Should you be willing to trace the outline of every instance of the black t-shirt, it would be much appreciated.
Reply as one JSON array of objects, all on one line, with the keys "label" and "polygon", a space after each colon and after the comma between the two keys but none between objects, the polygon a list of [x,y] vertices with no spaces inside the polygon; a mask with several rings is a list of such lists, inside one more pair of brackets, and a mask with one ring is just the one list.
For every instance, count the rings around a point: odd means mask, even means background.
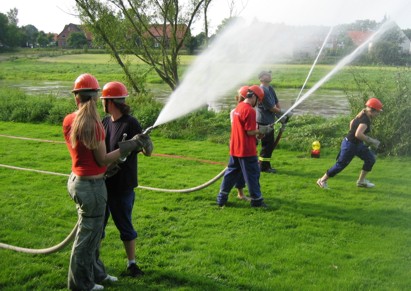
[{"label": "black t-shirt", "polygon": [[351,127],[346,137],[349,141],[357,144],[361,142],[361,140],[360,140],[355,137],[355,133],[360,124],[366,124],[367,126],[366,131],[365,129],[364,134],[370,132],[371,128],[371,121],[364,111],[363,111],[359,117],[354,118],[352,122]]},{"label": "black t-shirt", "polygon": [[[137,119],[129,115],[125,115],[113,122],[110,116],[105,117],[102,121],[106,132],[106,139],[105,139],[107,151],[108,153],[118,148],[118,142],[122,141],[124,132],[127,134],[126,140],[130,139],[137,134],[142,133],[142,128]],[[113,176],[106,179],[106,184],[108,192],[121,192],[125,190],[134,188],[138,186],[137,152],[132,152],[127,158],[125,162],[118,165],[122,168]]]}]

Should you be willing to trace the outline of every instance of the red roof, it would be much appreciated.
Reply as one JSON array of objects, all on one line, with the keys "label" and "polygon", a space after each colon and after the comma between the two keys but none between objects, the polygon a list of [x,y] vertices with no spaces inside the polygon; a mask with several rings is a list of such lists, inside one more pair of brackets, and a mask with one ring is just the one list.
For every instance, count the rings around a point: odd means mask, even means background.
[{"label": "red roof", "polygon": [[358,46],[365,42],[373,33],[374,32],[368,31],[348,31],[347,33],[350,38],[353,42],[354,44]]}]

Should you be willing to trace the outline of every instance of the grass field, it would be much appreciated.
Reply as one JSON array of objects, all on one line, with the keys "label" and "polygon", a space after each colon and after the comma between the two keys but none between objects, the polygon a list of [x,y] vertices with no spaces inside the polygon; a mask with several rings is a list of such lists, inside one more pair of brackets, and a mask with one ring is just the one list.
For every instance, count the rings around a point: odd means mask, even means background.
[{"label": "grass field", "polygon": [[[6,82],[21,81],[45,80],[50,81],[73,81],[80,73],[88,72],[98,76],[98,80],[103,83],[113,80],[122,80],[124,76],[120,67],[108,54],[76,54],[58,55],[50,54],[29,55],[22,53],[15,54],[3,54],[0,60],[1,64],[0,69],[0,79]],[[354,81],[354,77],[366,75],[369,82],[375,82],[379,80],[394,78],[399,72],[409,72],[408,68],[370,66],[346,66],[328,80],[328,81],[320,87],[324,89],[353,90],[358,89]],[[262,69],[269,69],[273,71],[273,83],[278,88],[300,88],[304,82],[311,67],[311,64],[282,64],[275,63],[268,64]],[[147,84],[164,84],[155,72],[151,70],[147,65],[143,64],[136,57],[132,56],[129,59],[133,74],[147,74]],[[333,69],[335,65],[321,65],[317,64],[307,84],[305,88],[310,88]],[[180,65],[179,69],[181,79],[186,69],[195,60],[195,56],[189,56],[185,55],[180,57]],[[257,75],[247,83],[258,83]],[[391,84],[395,86],[395,82]]]},{"label": "grass field", "polygon": [[[329,181],[330,191],[319,189],[314,182],[333,162],[338,148],[324,148],[320,159],[311,159],[308,152],[276,151],[274,165],[280,173],[274,175],[262,174],[260,181],[268,209],[253,209],[245,202],[237,200],[233,192],[226,207],[221,209],[216,206],[215,201],[221,180],[202,190],[191,193],[167,193],[138,189],[133,216],[139,235],[137,242],[137,259],[146,275],[140,279],[120,278],[119,282],[106,285],[106,290],[411,290],[411,196],[410,192],[411,178],[410,158],[379,158],[369,178],[378,186],[372,189],[356,188],[355,183],[362,163],[356,158],[345,171]],[[0,242],[30,248],[45,248],[57,244],[67,236],[76,222],[75,206],[67,194],[65,177],[8,169],[0,166]],[[139,157],[139,181],[141,186],[174,189],[190,188],[205,183],[219,173],[228,159],[228,146],[204,142],[192,142],[159,138],[153,130],[154,157]],[[68,174],[70,170],[70,159],[59,126],[25,124],[0,122],[0,134],[58,141],[54,143],[0,136],[0,150],[1,164]],[[0,290],[65,290],[71,245],[56,253],[48,255],[32,255],[0,249]],[[102,258],[110,274],[118,276],[125,269],[126,258],[115,226],[110,222],[102,247]],[[188,159],[165,157],[159,154],[182,156]],[[218,163],[201,162],[194,159],[210,160]]]}]

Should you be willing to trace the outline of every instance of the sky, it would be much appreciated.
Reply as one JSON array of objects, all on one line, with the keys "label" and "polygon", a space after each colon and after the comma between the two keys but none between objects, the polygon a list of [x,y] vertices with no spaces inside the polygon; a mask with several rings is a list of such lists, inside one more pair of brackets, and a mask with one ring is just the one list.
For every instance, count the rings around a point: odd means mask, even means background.
[{"label": "sky", "polygon": [[[249,20],[257,19],[262,21],[292,25],[317,25],[330,26],[368,19],[380,21],[386,16],[395,21],[403,29],[411,28],[411,17],[406,13],[411,14],[411,1],[407,0],[236,0],[236,5],[232,15],[241,16]],[[65,25],[71,23],[80,24],[80,20],[75,15],[75,0],[20,0],[6,1],[2,0],[0,4],[0,12],[5,14],[12,8],[18,8],[18,26],[33,24],[39,31],[58,33],[62,31]],[[229,0],[213,0],[209,10],[210,31],[214,32],[222,20],[230,16]],[[201,19],[193,26],[193,34],[195,35],[202,31]]]}]

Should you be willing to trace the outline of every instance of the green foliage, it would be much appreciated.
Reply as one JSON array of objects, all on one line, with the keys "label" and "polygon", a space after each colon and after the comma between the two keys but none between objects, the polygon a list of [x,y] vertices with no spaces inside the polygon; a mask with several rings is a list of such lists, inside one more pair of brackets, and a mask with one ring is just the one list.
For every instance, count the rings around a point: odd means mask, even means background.
[{"label": "green foliage", "polygon": [[206,107],[179,119],[163,125],[158,129],[164,137],[172,138],[194,140],[209,140],[220,143],[228,143],[230,132],[230,121],[228,112],[224,112],[216,113],[212,111],[208,111]]},{"label": "green foliage", "polygon": [[347,132],[348,131],[349,117],[345,116],[329,119],[321,116],[307,115],[303,115],[301,116],[293,116],[288,123],[282,139],[280,142],[279,147],[291,150],[309,152],[311,149],[312,142],[317,140],[320,142],[323,149],[334,149],[339,148],[342,139]]},{"label": "green foliage", "polygon": [[10,89],[0,88],[0,96],[2,96],[2,101],[0,104],[0,121],[7,121],[37,123],[46,122],[56,124],[60,124],[67,113],[72,112],[75,107],[72,99],[70,99],[71,105],[69,104],[68,99],[62,98],[58,98],[51,96],[33,96],[27,95],[20,90],[11,88]]},{"label": "green foliage", "polygon": [[74,32],[72,33],[71,33],[67,40],[67,44],[72,48],[78,48],[76,49],[83,48],[88,43],[87,39],[83,32]]},{"label": "green foliage", "polygon": [[150,95],[145,95],[141,94],[137,97],[129,97],[127,102],[130,106],[132,110],[132,114],[138,119],[143,128],[146,128],[153,125],[155,123],[156,119],[160,112],[162,107],[162,104],[154,100]]},{"label": "green foliage", "polygon": [[[378,98],[384,105],[382,113],[374,120],[371,135],[381,141],[381,145],[377,152],[387,155],[404,156],[411,154],[411,133],[410,129],[411,119],[411,97],[410,93],[411,85],[411,73],[409,69],[405,68],[394,75],[388,74],[383,68],[380,72],[380,78],[374,81],[362,74],[354,73],[357,87],[355,91],[350,94],[349,99],[353,116],[362,110],[367,100],[372,97]],[[387,84],[395,84],[395,86],[387,86]]]},{"label": "green foliage", "polygon": [[[139,156],[139,181],[133,213],[133,223],[139,235],[136,241],[137,262],[146,274],[140,278],[120,277],[126,266],[125,252],[118,231],[110,218],[100,254],[109,274],[119,277],[119,281],[111,284],[103,283],[106,290],[219,290],[356,290],[397,291],[408,290],[411,285],[409,248],[411,244],[411,195],[409,189],[411,175],[410,158],[380,157],[369,177],[377,186],[372,189],[357,188],[355,182],[362,165],[361,159],[355,159],[341,175],[329,180],[330,191],[319,189],[315,182],[334,161],[337,149],[321,155],[321,159],[311,159],[306,151],[301,153],[279,149],[275,153],[275,164],[278,174],[261,174],[260,181],[265,202],[271,207],[267,209],[252,209],[247,202],[237,200],[235,189],[231,193],[226,207],[218,208],[214,202],[222,179],[201,190],[189,193],[157,192],[142,188],[185,189],[201,185],[214,177],[224,168],[228,157],[227,144],[168,139],[157,136],[153,130],[152,139],[156,149],[151,157]],[[11,169],[0,167],[0,243],[29,248],[47,248],[58,244],[69,234],[77,220],[75,205],[67,193],[67,177]],[[54,172],[69,175],[71,166],[70,157],[62,137],[61,126],[6,122],[0,122],[0,132],[5,135],[44,139],[55,143],[0,137],[1,164]],[[0,249],[0,290],[67,290],[67,273],[72,243],[59,251],[49,255],[33,255]]]}]

